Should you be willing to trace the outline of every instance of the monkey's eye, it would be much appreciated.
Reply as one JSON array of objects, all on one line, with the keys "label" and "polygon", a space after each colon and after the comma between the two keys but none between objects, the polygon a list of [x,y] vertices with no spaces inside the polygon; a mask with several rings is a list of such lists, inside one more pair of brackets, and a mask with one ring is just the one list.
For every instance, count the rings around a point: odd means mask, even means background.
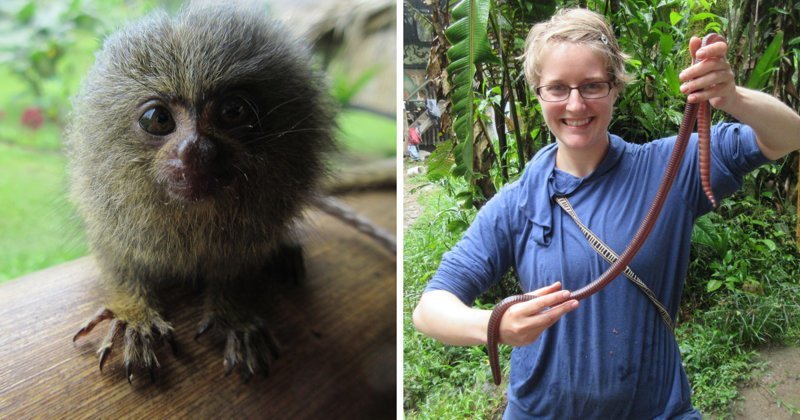
[{"label": "monkey's eye", "polygon": [[176,124],[170,112],[164,106],[153,106],[145,111],[139,119],[139,126],[148,133],[159,136],[163,136],[172,133],[175,129]]},{"label": "monkey's eye", "polygon": [[226,126],[231,128],[246,125],[251,125],[256,117],[253,108],[243,98],[236,96],[224,100],[219,108],[219,118],[221,123]]}]

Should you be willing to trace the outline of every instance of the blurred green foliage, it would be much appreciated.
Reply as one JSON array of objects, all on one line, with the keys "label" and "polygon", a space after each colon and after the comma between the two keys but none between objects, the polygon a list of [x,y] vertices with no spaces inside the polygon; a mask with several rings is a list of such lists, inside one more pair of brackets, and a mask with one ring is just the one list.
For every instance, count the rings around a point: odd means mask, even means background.
[{"label": "blurred green foliage", "polygon": [[70,107],[70,96],[76,92],[82,77],[92,63],[94,51],[100,46],[101,38],[124,20],[143,14],[153,6],[150,2],[72,0],[66,1],[28,0],[4,0],[0,5],[0,281],[16,278],[26,273],[85,255],[87,251],[80,226],[66,197],[65,160],[61,153],[61,135]]}]

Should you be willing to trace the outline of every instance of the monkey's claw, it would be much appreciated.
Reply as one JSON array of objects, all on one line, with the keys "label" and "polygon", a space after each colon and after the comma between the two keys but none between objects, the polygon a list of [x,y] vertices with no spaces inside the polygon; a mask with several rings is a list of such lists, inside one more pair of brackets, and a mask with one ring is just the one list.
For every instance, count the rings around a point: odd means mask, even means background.
[{"label": "monkey's claw", "polygon": [[94,327],[99,323],[105,320],[113,318],[114,314],[108,308],[102,307],[88,320],[86,322],[73,337],[73,343],[79,338],[84,336],[93,330]]},{"label": "monkey's claw", "polygon": [[196,340],[202,335],[210,329],[214,324],[214,318],[212,317],[208,317],[199,323],[197,329],[196,334],[194,338]]},{"label": "monkey's claw", "polygon": [[112,319],[107,333],[97,352],[99,360],[99,369],[102,370],[116,343],[122,337],[123,361],[128,382],[132,384],[134,368],[141,368],[148,371],[151,381],[155,382],[156,370],[160,366],[155,354],[156,343],[165,342],[169,344],[174,355],[178,354],[171,326],[154,312],[150,314],[150,319],[146,322],[128,322],[118,317],[111,311],[102,307],[73,337],[73,341],[87,334],[100,322],[107,319]]},{"label": "monkey's claw", "polygon": [[99,360],[99,367],[101,372],[107,358],[111,352],[114,337],[124,331],[125,326],[120,320],[114,319],[111,323],[109,330],[101,346],[98,350]]}]

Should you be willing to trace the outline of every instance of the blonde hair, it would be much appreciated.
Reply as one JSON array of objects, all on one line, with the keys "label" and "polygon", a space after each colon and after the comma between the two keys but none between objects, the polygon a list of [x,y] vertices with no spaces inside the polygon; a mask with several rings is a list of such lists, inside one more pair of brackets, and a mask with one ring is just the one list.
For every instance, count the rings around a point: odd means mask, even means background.
[{"label": "blonde hair", "polygon": [[550,45],[564,42],[578,44],[588,47],[597,52],[602,56],[613,85],[621,90],[632,78],[626,72],[624,63],[628,56],[620,50],[619,45],[609,24],[603,16],[590,10],[578,8],[568,8],[559,10],[547,21],[534,25],[529,32],[526,41],[524,57],[524,72],[527,81],[532,88],[537,87],[541,77],[541,58],[545,49]]}]

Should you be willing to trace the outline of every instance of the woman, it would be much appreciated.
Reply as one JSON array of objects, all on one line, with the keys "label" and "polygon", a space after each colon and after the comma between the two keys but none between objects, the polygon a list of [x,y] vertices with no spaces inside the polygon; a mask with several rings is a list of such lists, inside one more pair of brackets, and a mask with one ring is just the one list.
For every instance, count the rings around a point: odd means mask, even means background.
[{"label": "woman", "polygon": [[[622,252],[650,206],[676,137],[658,140],[644,145],[630,144],[608,132],[614,103],[628,78],[624,70],[624,56],[603,16],[583,9],[568,9],[533,27],[526,42],[525,73],[541,104],[546,123],[558,141],[535,155],[518,181],[504,187],[479,213],[461,241],[445,255],[413,314],[414,324],[421,332],[452,345],[485,345],[489,311],[470,308],[471,302],[513,266],[518,273],[522,288],[541,298],[511,306],[500,323],[500,342],[517,347],[513,350],[505,418],[700,418],[691,403],[690,389],[673,334],[646,295],[625,279],[617,279],[601,292],[584,301],[564,300],[568,293],[593,281],[609,266],[589,244],[573,219],[552,200],[557,196],[566,196],[582,222],[614,250]],[[700,39],[692,38],[689,49],[702,61],[679,74],[689,102],[710,101],[711,105],[739,120],[743,124],[719,124],[712,128],[712,186],[717,198],[729,195],[741,186],[743,176],[758,166],[800,148],[800,116],[772,96],[735,86],[732,70],[725,58],[727,44],[719,42],[700,48]],[[647,242],[630,265],[675,319],[688,266],[691,233],[694,220],[712,208],[700,185],[696,134],[690,143],[662,213]]]}]

